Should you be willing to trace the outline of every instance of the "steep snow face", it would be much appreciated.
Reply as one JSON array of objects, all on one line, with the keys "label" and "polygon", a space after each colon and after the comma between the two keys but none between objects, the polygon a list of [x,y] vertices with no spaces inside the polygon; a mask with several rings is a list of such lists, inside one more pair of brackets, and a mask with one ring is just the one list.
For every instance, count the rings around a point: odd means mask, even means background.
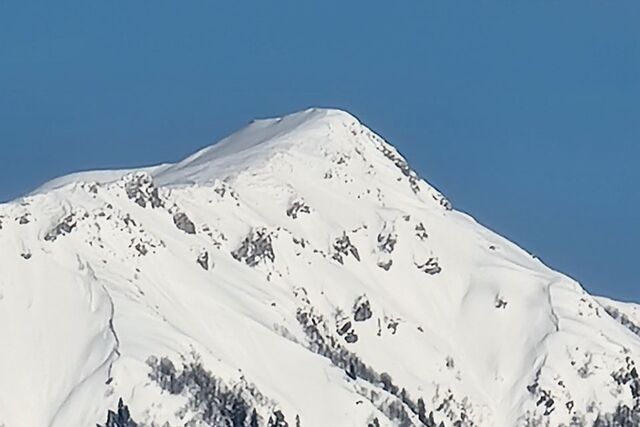
[{"label": "steep snow face", "polygon": [[32,195],[0,206],[0,421],[3,427],[108,425],[351,426],[580,426],[637,425],[640,418],[640,382],[635,365],[640,353],[640,307],[590,296],[573,280],[544,266],[538,259],[454,209],[444,196],[420,178],[395,149],[347,113],[333,110],[310,110],[277,119],[261,120],[178,163],[132,171],[76,174],[53,181]]}]

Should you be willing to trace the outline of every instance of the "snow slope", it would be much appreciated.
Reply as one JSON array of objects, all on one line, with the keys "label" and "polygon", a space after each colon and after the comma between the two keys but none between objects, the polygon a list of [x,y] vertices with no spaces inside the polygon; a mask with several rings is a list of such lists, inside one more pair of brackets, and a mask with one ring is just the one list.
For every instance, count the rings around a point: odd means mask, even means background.
[{"label": "snow slope", "polygon": [[536,258],[453,208],[446,198],[416,174],[396,150],[345,111],[313,109],[280,118],[259,121],[180,162],[136,171],[89,172],[56,179],[27,197],[0,206],[0,427],[56,427],[104,425],[111,409],[110,426],[133,426],[126,409],[138,425],[321,426],[543,426],[637,425],[640,418],[640,383],[635,366],[640,350],[640,307],[591,296],[575,281],[548,268]]}]

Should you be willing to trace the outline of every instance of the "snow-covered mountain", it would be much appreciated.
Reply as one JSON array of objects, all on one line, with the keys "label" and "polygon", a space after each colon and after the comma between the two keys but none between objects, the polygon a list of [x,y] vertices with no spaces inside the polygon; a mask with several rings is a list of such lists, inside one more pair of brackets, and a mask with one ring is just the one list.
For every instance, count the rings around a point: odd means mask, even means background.
[{"label": "snow-covered mountain", "polygon": [[636,426],[640,424],[640,382],[636,366],[640,359],[640,306],[592,297],[577,282],[545,266],[540,260],[454,209],[446,198],[418,176],[394,148],[346,112],[314,109],[275,119],[255,121],[246,128],[180,162],[138,170],[80,173],[54,180],[31,195],[0,206],[0,427],[136,426],[562,426]]}]

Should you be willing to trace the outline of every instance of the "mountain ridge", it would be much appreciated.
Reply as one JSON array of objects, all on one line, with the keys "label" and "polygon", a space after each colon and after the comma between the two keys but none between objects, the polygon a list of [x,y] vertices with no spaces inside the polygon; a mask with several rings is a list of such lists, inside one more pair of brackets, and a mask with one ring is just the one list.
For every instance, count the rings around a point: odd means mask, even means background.
[{"label": "mountain ridge", "polygon": [[640,381],[635,367],[640,351],[638,306],[590,296],[579,284],[454,208],[446,197],[418,176],[396,149],[346,112],[313,109],[277,119],[261,120],[176,164],[104,175],[106,182],[86,174],[58,180],[38,193],[0,206],[0,257],[6,262],[0,273],[0,326],[0,339],[11,351],[0,354],[0,375],[8,385],[0,387],[0,426],[92,426],[111,417],[111,426],[147,425],[301,425],[552,426],[635,425],[640,418]]},{"label": "mountain ridge", "polygon": [[[282,140],[284,136],[297,130],[312,127],[327,127],[343,125],[347,123],[359,122],[357,118],[346,111],[333,108],[322,108],[314,107],[302,111],[279,117],[253,120],[250,124],[244,127],[214,144],[202,148],[194,153],[175,163],[165,163],[139,168],[131,168],[111,170],[89,170],[63,175],[45,183],[32,192],[31,195],[41,193],[74,183],[85,181],[95,181],[103,184],[115,181],[127,174],[139,171],[147,172],[164,186],[175,185],[166,175],[172,175],[174,178],[188,166],[192,166],[203,163],[219,163],[229,157],[247,150],[256,149],[259,144]],[[172,171],[179,172],[171,174]]]}]

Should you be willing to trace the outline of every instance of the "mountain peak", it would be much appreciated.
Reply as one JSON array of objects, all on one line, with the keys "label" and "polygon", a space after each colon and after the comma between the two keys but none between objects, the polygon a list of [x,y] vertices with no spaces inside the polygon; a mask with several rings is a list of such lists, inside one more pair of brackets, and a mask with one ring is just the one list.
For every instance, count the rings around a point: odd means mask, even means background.
[{"label": "mountain peak", "polygon": [[314,109],[274,119],[257,120],[225,139],[177,163],[138,170],[80,174],[66,179],[79,184],[0,206],[0,342],[4,351],[0,352],[0,426],[59,427],[97,425],[107,418],[107,425],[162,425],[355,426],[502,427],[525,426],[640,426],[640,307],[592,297],[573,280],[548,268],[535,257],[452,208],[446,199],[419,177],[396,150],[345,111]]},{"label": "mountain peak", "polygon": [[266,160],[275,153],[289,150],[293,147],[313,142],[326,143],[331,140],[330,131],[343,130],[350,126],[360,126],[359,121],[348,112],[336,109],[326,109],[313,108],[279,117],[255,120],[245,127],[216,143],[201,150],[179,162],[157,171],[153,178],[161,185],[174,185],[209,182],[248,168]]},{"label": "mountain peak", "polygon": [[130,169],[85,171],[68,174],[49,181],[38,188],[31,194],[37,194],[78,182],[88,182],[107,183],[115,181],[130,173],[137,172],[149,172],[159,185],[179,185],[213,180],[225,174],[232,173],[251,163],[265,158],[276,150],[282,150],[296,142],[303,142],[309,135],[326,136],[330,129],[337,129],[360,124],[359,120],[345,110],[326,108],[310,108],[305,110],[278,117],[259,119],[254,120],[244,127],[214,144],[206,147],[178,162],[147,167]]}]

